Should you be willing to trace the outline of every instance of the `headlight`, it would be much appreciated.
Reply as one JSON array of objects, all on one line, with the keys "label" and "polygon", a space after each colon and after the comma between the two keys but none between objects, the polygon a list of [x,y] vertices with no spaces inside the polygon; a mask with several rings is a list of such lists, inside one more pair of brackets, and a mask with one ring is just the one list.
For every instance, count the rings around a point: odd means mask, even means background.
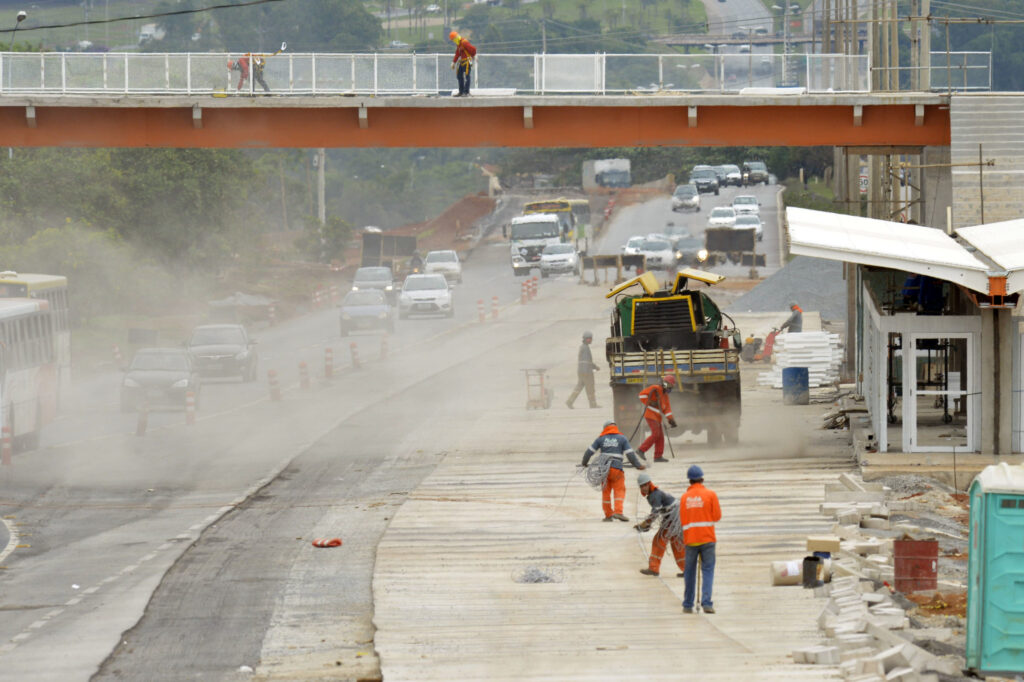
[{"label": "headlight", "polygon": [[391,291],[393,290],[393,285],[387,285],[385,288],[385,290],[390,292]]},{"label": "headlight", "polygon": [[706,261],[709,255],[707,249],[700,249],[697,254],[698,260],[702,262]]},{"label": "headlight", "polygon": [[172,387],[175,388],[184,388],[188,386],[188,379],[181,379],[173,384]]},{"label": "headlight", "polygon": [[134,380],[130,378],[125,378],[123,386],[127,388],[139,388],[140,384]]},{"label": "headlight", "polygon": [[676,251],[675,256],[676,259],[678,260],[682,259],[683,255],[684,254],[680,251]]},{"label": "headlight", "polygon": [[355,285],[353,285],[351,290],[354,291],[359,291],[359,287]]}]

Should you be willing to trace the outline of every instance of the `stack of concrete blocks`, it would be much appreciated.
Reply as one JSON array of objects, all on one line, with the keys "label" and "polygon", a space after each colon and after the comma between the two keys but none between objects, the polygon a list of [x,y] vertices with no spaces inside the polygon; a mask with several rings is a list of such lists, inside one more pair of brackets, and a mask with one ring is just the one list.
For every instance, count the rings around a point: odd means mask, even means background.
[{"label": "stack of concrete blocks", "polygon": [[841,340],[839,335],[825,332],[804,332],[779,335],[776,339],[773,354],[774,363],[770,369],[759,374],[757,383],[782,389],[782,369],[790,367],[806,367],[808,371],[808,383],[811,388],[835,384],[839,378],[839,372],[843,359]]},{"label": "stack of concrete blocks", "polygon": [[837,484],[826,486],[826,500],[821,509],[822,513],[836,518],[832,536],[815,536],[808,538],[808,550],[832,551],[832,581],[814,590],[817,596],[827,597],[827,601],[818,618],[818,626],[831,641],[827,645],[803,648],[793,652],[794,663],[838,665],[843,678],[849,682],[938,682],[937,673],[959,675],[959,663],[954,659],[936,657],[899,634],[910,626],[904,610],[890,598],[893,578],[892,540],[872,537],[864,533],[864,529],[887,528],[890,504],[886,499],[888,490],[880,484],[866,483],[847,474],[841,474]]}]

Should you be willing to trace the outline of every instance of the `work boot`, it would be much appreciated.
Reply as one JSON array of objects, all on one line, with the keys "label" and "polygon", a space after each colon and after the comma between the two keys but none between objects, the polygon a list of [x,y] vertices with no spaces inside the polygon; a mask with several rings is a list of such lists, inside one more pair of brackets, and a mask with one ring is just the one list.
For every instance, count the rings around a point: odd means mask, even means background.
[{"label": "work boot", "polygon": [[567,408],[572,409],[573,409],[573,404],[569,401],[567,400],[565,404],[566,404]]},{"label": "work boot", "polygon": [[703,612],[706,614],[714,614],[715,612],[714,608],[709,606],[705,607],[702,607]]},{"label": "work boot", "polygon": [[640,573],[645,575],[654,576],[659,576],[659,572],[657,571],[652,570],[649,568],[643,568],[645,569],[640,569]]},{"label": "work boot", "polygon": [[627,517],[620,513],[614,513],[610,518],[618,519],[619,520],[624,522],[628,522],[629,521],[628,517]]},{"label": "work boot", "polygon": [[614,515],[612,516],[608,516],[603,518],[603,522],[610,522],[614,520]]},{"label": "work boot", "polygon": [[669,460],[667,458],[661,457],[655,457],[653,461],[656,463],[667,463]]},{"label": "work boot", "polygon": [[683,613],[686,614],[690,614],[694,613],[694,612],[693,608],[689,607],[683,607]]},{"label": "work boot", "polygon": [[685,577],[685,573],[684,572],[680,572],[676,574],[677,579],[678,578],[683,578]]}]

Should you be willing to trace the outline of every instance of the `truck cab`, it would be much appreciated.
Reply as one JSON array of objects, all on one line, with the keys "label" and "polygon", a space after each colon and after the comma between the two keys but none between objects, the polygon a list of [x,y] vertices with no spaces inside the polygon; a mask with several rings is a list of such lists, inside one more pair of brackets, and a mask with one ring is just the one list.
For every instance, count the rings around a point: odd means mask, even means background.
[{"label": "truck cab", "polygon": [[540,267],[541,253],[547,245],[562,243],[563,231],[559,217],[554,214],[537,213],[513,218],[509,230],[509,243],[511,264],[515,275],[527,275],[532,267]]}]

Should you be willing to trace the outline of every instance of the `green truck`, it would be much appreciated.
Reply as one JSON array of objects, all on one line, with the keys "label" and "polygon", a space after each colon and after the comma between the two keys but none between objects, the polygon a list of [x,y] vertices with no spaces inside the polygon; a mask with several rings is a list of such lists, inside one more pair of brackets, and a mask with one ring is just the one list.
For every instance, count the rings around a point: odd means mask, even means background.
[{"label": "green truck", "polygon": [[670,436],[689,431],[696,434],[706,432],[710,445],[738,443],[741,408],[740,373],[740,334],[733,321],[703,292],[688,287],[718,284],[725,277],[694,269],[679,270],[672,286],[660,289],[654,274],[645,273],[618,286],[606,295],[615,302],[611,317],[611,334],[606,341],[606,353],[613,396],[615,418],[620,428],[632,430],[642,417],[643,406],[637,397],[640,391],[668,373],[676,377],[676,388],[670,396],[677,427],[669,430]]}]

